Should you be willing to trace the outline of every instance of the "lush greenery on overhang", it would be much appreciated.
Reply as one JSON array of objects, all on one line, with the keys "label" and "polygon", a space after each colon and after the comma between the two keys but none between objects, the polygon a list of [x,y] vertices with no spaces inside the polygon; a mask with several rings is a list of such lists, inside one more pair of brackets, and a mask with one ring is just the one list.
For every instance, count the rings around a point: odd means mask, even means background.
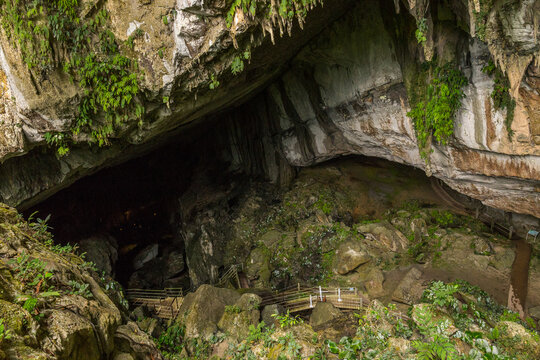
[{"label": "lush greenery on overhang", "polygon": [[82,133],[90,135],[90,141],[95,142],[100,146],[107,145],[116,127],[130,118],[142,119],[144,109],[136,97],[140,94],[140,76],[136,61],[124,55],[122,49],[132,47],[134,36],[140,36],[140,32],[136,32],[124,43],[120,43],[107,27],[109,19],[107,11],[101,8],[102,2],[83,4],[77,0],[0,0],[1,25],[6,37],[14,48],[18,49],[22,59],[34,76],[42,77],[51,72],[62,70],[81,87],[78,112],[69,131],[60,133],[46,133],[45,138],[48,143],[56,147],[60,156],[69,152],[69,144],[77,136]]}]

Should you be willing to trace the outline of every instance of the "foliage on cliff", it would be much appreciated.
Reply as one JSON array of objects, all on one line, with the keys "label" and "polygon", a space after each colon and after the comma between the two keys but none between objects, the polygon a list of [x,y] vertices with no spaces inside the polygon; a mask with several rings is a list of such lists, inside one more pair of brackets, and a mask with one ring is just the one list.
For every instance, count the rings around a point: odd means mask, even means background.
[{"label": "foliage on cliff", "polygon": [[0,4],[1,22],[3,31],[13,47],[19,49],[21,58],[38,81],[47,77],[47,73],[62,70],[81,87],[78,111],[69,131],[62,133],[50,133],[45,136],[46,141],[57,148],[60,155],[65,155],[69,150],[69,143],[77,140],[78,134],[87,133],[90,140],[102,146],[107,144],[115,128],[130,118],[142,118],[145,109],[137,99],[140,94],[140,77],[136,61],[124,55],[122,48],[129,48],[130,40],[125,44],[119,43],[112,32],[107,29],[108,15],[100,3],[93,4],[81,3],[77,0],[34,1],[24,0],[1,0]]},{"label": "foliage on cliff", "polygon": [[[431,79],[424,92],[418,101],[407,115],[412,119],[416,132],[419,147],[423,158],[428,158],[426,146],[431,143],[432,137],[439,143],[445,145],[453,134],[454,130],[454,118],[461,105],[461,99],[465,97],[464,93],[462,89],[468,82],[464,75],[450,62],[442,66],[434,68],[431,76],[427,76]],[[427,65],[430,67],[428,71],[431,73],[431,65]]]}]

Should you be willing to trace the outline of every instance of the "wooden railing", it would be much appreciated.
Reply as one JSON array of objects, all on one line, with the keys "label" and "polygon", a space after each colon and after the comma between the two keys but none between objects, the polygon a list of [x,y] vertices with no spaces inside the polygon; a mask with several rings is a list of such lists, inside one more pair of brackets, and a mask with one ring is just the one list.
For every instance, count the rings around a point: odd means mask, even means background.
[{"label": "wooden railing", "polygon": [[155,316],[166,319],[175,319],[178,314],[178,312],[183,300],[183,290],[180,288],[166,288],[158,290],[148,289],[127,289],[126,293],[128,301],[130,302],[132,306],[146,306]]},{"label": "wooden railing", "polygon": [[306,287],[298,285],[287,289],[263,296],[261,306],[273,304],[278,304],[282,306],[291,313],[307,310],[314,308],[318,302],[327,302],[331,303],[338,308],[352,310],[358,310],[365,306],[369,305],[369,300],[359,293],[356,288],[338,288],[316,287]]}]

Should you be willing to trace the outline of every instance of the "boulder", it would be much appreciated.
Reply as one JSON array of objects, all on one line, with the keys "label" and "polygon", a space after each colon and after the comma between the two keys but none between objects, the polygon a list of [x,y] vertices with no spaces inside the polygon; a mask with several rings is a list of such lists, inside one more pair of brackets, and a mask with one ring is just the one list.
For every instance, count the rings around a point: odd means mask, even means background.
[{"label": "boulder", "polygon": [[6,328],[13,332],[17,334],[22,334],[24,329],[25,325],[32,321],[32,318],[30,314],[20,306],[6,301],[4,300],[0,300],[0,319],[3,319],[3,323]]},{"label": "boulder", "polygon": [[164,277],[167,279],[173,278],[182,272],[185,268],[185,264],[183,255],[181,252],[173,251],[168,254],[165,260],[164,260],[166,264],[165,268]]},{"label": "boulder", "polygon": [[130,358],[126,355],[129,354],[133,360],[145,360],[149,359],[158,360],[163,360],[163,357],[148,334],[147,334],[138,327],[136,323],[132,322],[128,322],[127,324],[119,326],[114,334],[115,350],[120,353],[123,353],[126,360]]},{"label": "boulder", "polygon": [[381,270],[377,268],[373,268],[368,274],[366,280],[364,284],[366,289],[368,293],[371,298],[376,297],[382,296],[384,293],[383,282],[384,284],[384,275]]},{"label": "boulder", "polygon": [[106,274],[113,276],[116,262],[118,259],[118,245],[115,238],[108,234],[103,234],[101,235],[96,235],[79,241],[78,244],[81,251],[86,253],[86,260],[94,262],[100,271],[105,271]]},{"label": "boulder", "polygon": [[358,226],[358,232],[372,234],[378,243],[374,245],[388,251],[397,252],[401,252],[406,250],[408,246],[408,241],[406,237],[398,230],[387,221],[381,221],[383,222],[376,223],[366,224]]},{"label": "boulder", "polygon": [[47,319],[47,329],[48,335],[43,345],[43,350],[50,353],[56,354],[57,357],[62,359],[85,360],[97,360],[102,358],[101,353],[99,339],[97,339],[93,324],[87,319],[71,311],[64,310],[53,311]]},{"label": "boulder", "polygon": [[120,353],[115,356],[113,360],[136,360],[130,355],[132,354],[126,353]]},{"label": "boulder", "polygon": [[540,306],[535,306],[537,307],[530,308],[528,311],[530,316],[535,319],[538,320],[540,320]]},{"label": "boulder", "polygon": [[410,224],[411,231],[415,234],[419,234],[422,236],[428,236],[427,227],[426,221],[424,219],[420,218],[416,218],[412,220]]},{"label": "boulder", "polygon": [[258,247],[251,251],[245,268],[247,277],[251,281],[256,285],[263,286],[263,287],[268,285],[270,280],[271,275],[270,264],[270,260],[268,254],[262,249]]},{"label": "boulder", "polygon": [[143,249],[134,257],[133,262],[133,266],[135,270],[141,269],[144,265],[154,259],[158,256],[159,245],[157,244],[153,244],[148,246]]},{"label": "boulder", "polygon": [[184,299],[179,311],[179,320],[185,324],[186,328],[186,337],[191,338],[199,337],[208,338],[217,331],[219,322],[225,311],[225,306],[230,305],[234,305],[241,296],[236,292],[229,289],[217,288],[206,284],[200,286],[196,292],[188,294]]},{"label": "boulder", "polygon": [[340,245],[336,252],[334,260],[334,271],[339,274],[343,275],[347,274],[355,269],[359,266],[368,262],[371,258],[367,252],[363,250],[362,245],[359,241],[352,240],[348,240]]},{"label": "boulder", "polygon": [[422,275],[421,271],[415,268],[411,268],[406,274],[400,282],[395,290],[392,295],[392,300],[402,303],[410,305],[417,303],[420,299],[425,288],[419,281]]},{"label": "boulder", "polygon": [[520,356],[517,358],[540,359],[540,341],[538,336],[534,336],[530,333],[520,324],[510,321],[502,321],[497,324],[497,327],[500,331],[500,336],[498,341],[504,344],[510,344],[513,353],[514,351],[526,356],[525,358]]},{"label": "boulder", "polygon": [[235,339],[240,340],[246,338],[249,334],[249,329],[250,325],[256,326],[259,322],[260,316],[259,305],[262,299],[257,294],[243,294],[233,306],[232,308],[226,308],[226,310],[223,314],[218,324],[219,329]]},{"label": "boulder", "polygon": [[314,308],[310,317],[310,326],[317,327],[323,325],[329,322],[342,315],[342,312],[331,303],[329,302],[317,302]]},{"label": "boulder", "polygon": [[284,307],[278,304],[272,304],[264,307],[261,314],[262,321],[269,326],[276,323],[276,322],[275,318],[271,315],[278,314],[276,315],[281,315],[285,313],[285,311]]}]

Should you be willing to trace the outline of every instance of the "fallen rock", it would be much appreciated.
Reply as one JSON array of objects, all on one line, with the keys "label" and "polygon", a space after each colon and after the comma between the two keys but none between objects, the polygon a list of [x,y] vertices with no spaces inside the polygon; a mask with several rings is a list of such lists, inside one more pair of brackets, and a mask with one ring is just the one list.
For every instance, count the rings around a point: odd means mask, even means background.
[{"label": "fallen rock", "polygon": [[317,302],[314,308],[310,317],[310,326],[316,327],[327,323],[342,315],[342,312],[331,303],[327,302]]},{"label": "fallen rock", "polygon": [[90,359],[101,359],[101,354],[99,341],[95,336],[94,325],[87,319],[67,310],[60,311],[53,311],[47,319],[48,336],[43,345],[43,350],[47,352],[55,354],[58,358],[79,360]]},{"label": "fallen rock", "polygon": [[143,249],[135,256],[133,260],[133,264],[134,270],[138,270],[142,268],[144,265],[157,257],[159,248],[158,244],[153,244],[148,246]]},{"label": "fallen rock", "polygon": [[183,254],[176,251],[172,251],[167,257],[165,261],[166,263],[164,277],[167,279],[173,278],[182,272],[185,268],[185,264]]},{"label": "fallen rock", "polygon": [[502,321],[497,324],[497,328],[500,329],[500,337],[498,340],[504,343],[512,344],[511,347],[514,351],[516,350],[522,354],[526,354],[528,359],[540,359],[540,340],[532,335],[520,324],[510,321]]},{"label": "fallen rock", "polygon": [[365,251],[364,251],[360,242],[354,240],[350,240],[341,244],[336,251],[334,262],[334,271],[341,275],[344,275],[352,271],[361,265],[368,262],[371,258],[369,254]]},{"label": "fallen rock", "polygon": [[116,262],[118,259],[118,245],[115,238],[108,234],[104,234],[100,235],[96,235],[82,240],[78,242],[79,247],[82,252],[86,253],[86,259],[95,263],[98,270],[105,271],[107,275],[113,276]]},{"label": "fallen rock", "polygon": [[366,281],[364,284],[368,293],[371,298],[376,297],[382,296],[384,293],[383,283],[384,281],[384,275],[381,270],[377,268],[374,268],[368,273]]},{"label": "fallen rock", "polygon": [[538,320],[540,320],[540,306],[538,306],[529,309],[529,315],[534,318]]},{"label": "fallen rock", "polygon": [[205,284],[200,286],[196,292],[188,294],[184,299],[179,311],[179,320],[185,324],[186,328],[186,338],[193,338],[200,337],[203,338],[208,338],[218,330],[218,323],[223,315],[227,305],[234,305],[240,297],[238,293],[232,290],[210,286]]},{"label": "fallen rock", "polygon": [[366,224],[358,226],[358,232],[372,234],[378,243],[374,245],[390,251],[395,252],[401,252],[407,249],[408,241],[406,237],[398,230],[387,221],[381,221],[383,222],[376,223]]},{"label": "fallen rock", "polygon": [[[152,339],[133,322],[129,322],[125,325],[119,326],[114,336],[115,346],[115,350],[120,353],[129,354],[133,360],[148,360],[146,359],[162,360],[163,358]],[[130,359],[126,355],[122,355],[127,359]]]},{"label": "fallen rock", "polygon": [[218,324],[218,328],[230,336],[238,340],[246,338],[249,334],[249,329],[250,325],[256,326],[259,322],[260,316],[259,305],[262,300],[257,294],[243,294],[233,306],[234,307],[226,308]]},{"label": "fallen rock", "polygon": [[264,307],[261,314],[262,321],[269,326],[276,323],[276,322],[275,318],[271,315],[277,314],[275,315],[281,315],[285,313],[285,311],[284,307],[278,304],[272,304]]},{"label": "fallen rock", "polygon": [[398,302],[406,304],[411,305],[418,302],[421,298],[425,287],[418,282],[422,275],[422,272],[416,268],[411,268],[406,274],[396,288],[392,295],[392,300]]}]

